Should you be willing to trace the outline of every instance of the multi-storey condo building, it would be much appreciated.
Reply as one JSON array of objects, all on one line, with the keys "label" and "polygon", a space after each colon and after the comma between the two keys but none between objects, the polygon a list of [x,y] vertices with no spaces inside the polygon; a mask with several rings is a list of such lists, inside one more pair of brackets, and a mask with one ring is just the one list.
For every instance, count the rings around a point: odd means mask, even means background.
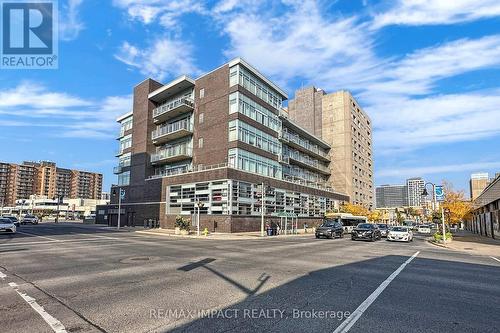
[{"label": "multi-storey condo building", "polygon": [[[133,111],[117,119],[121,125],[119,159],[118,165],[114,170],[118,177],[118,187],[124,190],[121,224],[142,225],[147,218],[159,219],[162,227],[172,228],[177,215],[192,216],[200,208],[202,228],[206,227],[211,231],[233,232],[259,230],[262,211],[267,219],[294,218],[301,225],[318,223],[325,212],[333,209],[350,197],[327,186],[330,173],[329,144],[290,120],[281,103],[288,98],[286,93],[239,57],[196,79],[182,76],[165,85],[148,78],[134,88]],[[105,213],[115,225],[118,214],[116,207],[119,192],[115,186],[112,190],[112,204]]]},{"label": "multi-storey condo building", "polygon": [[470,181],[469,180],[470,190],[470,196],[472,201],[476,200],[486,187],[488,186],[489,182],[489,177],[488,173],[473,173],[475,174],[471,174]]},{"label": "multi-storey condo building", "polygon": [[5,163],[0,163],[0,202],[5,206],[14,205],[16,200],[27,199],[32,195],[36,195],[51,198],[58,196],[66,198],[100,199],[102,190],[102,175],[100,174],[67,169],[58,168],[54,162],[42,161],[40,162],[23,162],[23,164]]},{"label": "multi-storey condo building", "polygon": [[376,187],[376,208],[395,208],[408,206],[408,189],[406,185],[383,185]]},{"label": "multi-storey condo building", "polygon": [[[414,178],[411,178],[407,179],[406,183],[408,194],[407,193],[408,201],[408,206],[413,207],[422,207],[425,198],[422,197],[423,189],[424,191],[425,182],[422,178],[418,177]],[[433,192],[432,195],[434,195]]]},{"label": "multi-storey condo building", "polygon": [[374,189],[372,143],[372,127],[370,119],[349,91],[340,91],[328,94],[324,90],[313,87],[308,87],[296,91],[294,99],[289,102],[288,110],[291,119],[308,131],[323,139],[331,148],[329,155],[331,161],[329,168],[331,175],[328,182],[336,190],[348,194],[353,204],[360,204],[372,210],[374,203]]}]

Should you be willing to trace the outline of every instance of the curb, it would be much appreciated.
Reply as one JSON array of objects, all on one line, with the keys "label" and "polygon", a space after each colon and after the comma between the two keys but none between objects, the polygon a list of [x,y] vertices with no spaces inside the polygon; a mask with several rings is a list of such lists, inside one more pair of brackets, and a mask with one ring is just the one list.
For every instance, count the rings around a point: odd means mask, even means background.
[{"label": "curb", "polygon": [[265,237],[257,236],[252,236],[240,235],[232,236],[229,233],[228,236],[222,235],[218,235],[210,234],[207,236],[199,235],[201,236],[193,235],[179,235],[167,233],[154,232],[138,230],[133,232],[137,233],[155,235],[171,237],[189,238],[196,239],[207,239],[230,240],[240,240],[263,239],[276,239],[294,237],[301,237],[313,235],[314,234],[307,234],[287,235],[283,235],[274,237],[270,237],[266,236]]}]

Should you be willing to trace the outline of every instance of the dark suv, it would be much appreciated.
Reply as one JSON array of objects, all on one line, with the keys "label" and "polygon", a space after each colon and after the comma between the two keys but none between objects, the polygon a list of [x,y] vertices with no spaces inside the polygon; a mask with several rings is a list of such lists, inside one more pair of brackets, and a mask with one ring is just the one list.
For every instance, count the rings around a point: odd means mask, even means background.
[{"label": "dark suv", "polygon": [[352,231],[351,235],[351,239],[354,240],[362,239],[363,240],[368,240],[373,241],[382,239],[381,238],[381,233],[377,224],[363,223],[361,223],[357,225],[357,227]]},{"label": "dark suv", "polygon": [[329,238],[334,238],[338,237],[343,238],[343,234],[344,232],[342,223],[334,221],[326,221],[316,229],[315,234],[316,238],[324,237]]}]

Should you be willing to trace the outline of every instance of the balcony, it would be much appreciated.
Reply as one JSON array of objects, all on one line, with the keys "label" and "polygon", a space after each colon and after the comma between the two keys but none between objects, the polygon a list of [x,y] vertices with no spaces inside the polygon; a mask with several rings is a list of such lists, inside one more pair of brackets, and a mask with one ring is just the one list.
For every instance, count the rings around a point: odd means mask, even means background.
[{"label": "balcony", "polygon": [[156,153],[151,156],[151,163],[156,164],[169,163],[178,161],[188,159],[192,157],[192,149],[186,145],[178,145],[170,147],[163,149]]},{"label": "balcony", "polygon": [[297,152],[290,152],[288,156],[283,157],[283,159],[287,157],[289,158],[290,163],[295,164],[313,171],[315,172],[319,172],[325,175],[330,175],[331,173],[328,167],[327,167],[318,161],[308,157],[307,155],[304,155]]},{"label": "balcony", "polygon": [[123,167],[121,166],[117,166],[113,168],[113,173],[115,174],[119,174],[123,172]]},{"label": "balcony", "polygon": [[185,97],[181,97],[168,101],[154,109],[153,110],[153,119],[154,123],[160,123],[177,116],[194,110],[194,102],[191,98]]},{"label": "balcony", "polygon": [[192,128],[191,124],[190,119],[185,119],[180,121],[163,126],[158,128],[152,132],[152,136],[153,144],[160,144],[176,139],[192,134]]},{"label": "balcony", "polygon": [[327,162],[331,161],[330,160],[327,153],[321,149],[318,145],[310,143],[308,140],[302,138],[298,135],[293,133],[288,133],[290,132],[286,131],[280,131],[279,135],[279,139],[284,142],[289,146],[299,150],[307,154],[313,155],[315,157],[323,161]]}]

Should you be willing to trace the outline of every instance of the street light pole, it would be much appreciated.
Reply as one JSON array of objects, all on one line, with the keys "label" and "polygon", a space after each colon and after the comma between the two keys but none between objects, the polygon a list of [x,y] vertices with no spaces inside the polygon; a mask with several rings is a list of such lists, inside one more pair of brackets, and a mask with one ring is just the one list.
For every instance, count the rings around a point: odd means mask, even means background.
[{"label": "street light pole", "polygon": [[446,237],[445,222],[445,218],[444,209],[442,205],[441,206],[442,225],[443,241],[444,244],[446,241]]},{"label": "street light pole", "polygon": [[121,202],[122,198],[121,191],[121,187],[119,187],[118,190],[119,199],[118,200],[118,211],[117,226],[117,230],[121,229],[120,228],[121,209]]},{"label": "street light pole", "polygon": [[200,236],[200,210],[204,205],[204,203],[200,201],[198,201],[196,205],[197,209],[197,236]]},{"label": "street light pole", "polygon": [[265,193],[264,182],[262,182],[261,197],[261,237],[264,237],[265,235],[264,227],[265,211],[265,206],[264,197]]}]

